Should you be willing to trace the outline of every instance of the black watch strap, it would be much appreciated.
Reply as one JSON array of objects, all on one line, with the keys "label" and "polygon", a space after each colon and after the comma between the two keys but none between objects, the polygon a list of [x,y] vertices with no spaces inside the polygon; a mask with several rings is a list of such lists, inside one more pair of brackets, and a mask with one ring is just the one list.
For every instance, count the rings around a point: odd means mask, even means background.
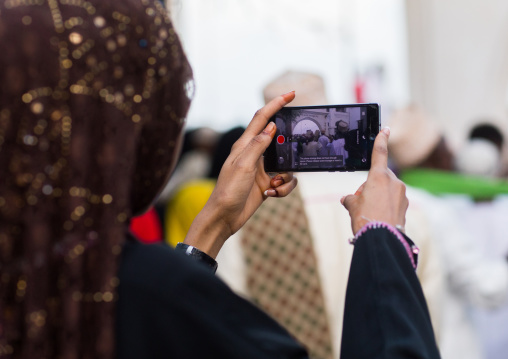
[{"label": "black watch strap", "polygon": [[213,270],[213,273],[215,273],[218,267],[218,263],[214,259],[204,252],[192,246],[180,242],[176,245],[175,250],[179,252],[182,252],[189,256],[194,258],[199,261],[203,263]]}]

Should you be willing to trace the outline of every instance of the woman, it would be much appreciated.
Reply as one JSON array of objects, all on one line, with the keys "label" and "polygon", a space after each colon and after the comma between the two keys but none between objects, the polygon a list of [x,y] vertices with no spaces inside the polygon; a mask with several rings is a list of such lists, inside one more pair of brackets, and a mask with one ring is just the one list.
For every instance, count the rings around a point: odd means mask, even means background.
[{"label": "woman", "polygon": [[[0,355],[16,358],[102,358],[213,357],[228,358],[307,357],[306,352],[285,330],[255,307],[232,293],[203,263],[215,266],[214,258],[227,238],[241,227],[267,197],[286,196],[297,184],[291,174],[281,174],[271,179],[263,170],[262,154],[276,132],[275,125],[266,120],[295,97],[293,92],[276,98],[257,113],[227,159],[208,203],[192,224],[181,253],[164,246],[143,246],[126,233],[129,218],[148,207],[166,182],[175,163],[191,92],[192,73],[165,10],[154,0],[71,1],[37,0],[26,2],[7,0],[0,2],[0,134],[0,294]],[[395,224],[403,225],[407,204],[403,186],[386,167],[386,132],[376,142],[371,175],[361,191],[344,199],[358,239],[346,309],[357,322],[356,313],[372,313],[357,325],[346,317],[343,357],[363,358],[364,341],[379,338],[365,355],[389,353],[391,358],[408,357],[435,358],[437,353],[423,297],[411,263],[413,255],[404,251],[410,241],[394,229]],[[386,263],[380,269],[400,290],[385,289],[382,300],[377,296],[364,297],[355,285],[361,276],[364,288],[375,288],[382,280],[362,270],[372,265],[371,250],[376,250]],[[384,220],[383,228],[374,228],[364,218]],[[387,324],[403,331],[386,338]],[[408,306],[390,304],[387,299],[404,300]]]}]

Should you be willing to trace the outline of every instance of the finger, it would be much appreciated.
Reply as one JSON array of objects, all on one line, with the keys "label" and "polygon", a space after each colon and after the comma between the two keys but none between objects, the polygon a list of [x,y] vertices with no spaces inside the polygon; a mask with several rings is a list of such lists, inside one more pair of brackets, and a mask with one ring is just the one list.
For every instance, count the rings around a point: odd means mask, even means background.
[{"label": "finger", "polygon": [[360,195],[362,193],[366,183],[364,182],[358,189],[355,193],[355,195]]},{"label": "finger", "polygon": [[341,202],[346,209],[346,210],[350,211],[353,207],[358,197],[354,195],[348,195],[341,198]]},{"label": "finger", "polygon": [[275,188],[286,183],[287,183],[292,180],[293,176],[293,173],[291,172],[287,172],[289,173],[279,173],[272,178],[270,182],[270,186],[274,188]]},{"label": "finger", "polygon": [[276,127],[274,123],[270,122],[262,132],[256,136],[250,139],[246,145],[242,147],[240,155],[236,159],[237,165],[245,166],[251,168],[255,166],[258,162],[265,151],[270,144],[276,131]]},{"label": "finger", "polygon": [[295,91],[290,92],[275,98],[259,110],[258,110],[249,124],[246,129],[240,140],[245,139],[245,138],[249,139],[257,135],[261,132],[268,122],[273,115],[283,107],[289,103],[293,100],[295,96]]},{"label": "finger", "polygon": [[387,147],[390,131],[389,127],[385,127],[382,131],[380,131],[375,140],[372,154],[371,165],[372,168],[387,168],[388,158],[388,151]]},{"label": "finger", "polygon": [[293,191],[297,184],[297,178],[293,178],[292,180],[276,188],[270,188],[263,193],[268,197],[284,197],[288,195]]}]

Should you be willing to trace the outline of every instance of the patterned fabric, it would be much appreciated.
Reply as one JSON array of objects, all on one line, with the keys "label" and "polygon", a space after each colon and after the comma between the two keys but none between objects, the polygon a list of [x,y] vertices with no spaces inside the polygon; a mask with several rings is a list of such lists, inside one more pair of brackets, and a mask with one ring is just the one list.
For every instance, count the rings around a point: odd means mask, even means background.
[{"label": "patterned fabric", "polygon": [[118,280],[117,275],[118,264],[130,217],[148,207],[167,180],[178,152],[181,131],[190,102],[192,72],[169,17],[158,0],[0,0],[0,346],[0,357],[13,358],[109,359],[114,357],[115,319]]},{"label": "patterned fabric", "polygon": [[312,241],[307,220],[299,192],[296,188],[287,198],[267,199],[245,226],[242,232],[242,240],[247,270],[247,287],[252,300],[277,320],[308,349],[312,358],[327,359],[333,357],[330,329]]}]

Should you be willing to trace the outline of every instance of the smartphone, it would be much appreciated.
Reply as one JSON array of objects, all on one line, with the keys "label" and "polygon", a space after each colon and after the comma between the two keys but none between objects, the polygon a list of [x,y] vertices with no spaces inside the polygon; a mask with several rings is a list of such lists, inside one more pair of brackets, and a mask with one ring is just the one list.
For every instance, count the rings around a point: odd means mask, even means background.
[{"label": "smartphone", "polygon": [[315,106],[284,107],[269,120],[276,124],[277,130],[273,140],[264,154],[264,164],[266,172],[277,172],[356,171],[369,170],[371,165],[371,155],[375,138],[380,130],[380,108],[377,103],[362,104]]}]

